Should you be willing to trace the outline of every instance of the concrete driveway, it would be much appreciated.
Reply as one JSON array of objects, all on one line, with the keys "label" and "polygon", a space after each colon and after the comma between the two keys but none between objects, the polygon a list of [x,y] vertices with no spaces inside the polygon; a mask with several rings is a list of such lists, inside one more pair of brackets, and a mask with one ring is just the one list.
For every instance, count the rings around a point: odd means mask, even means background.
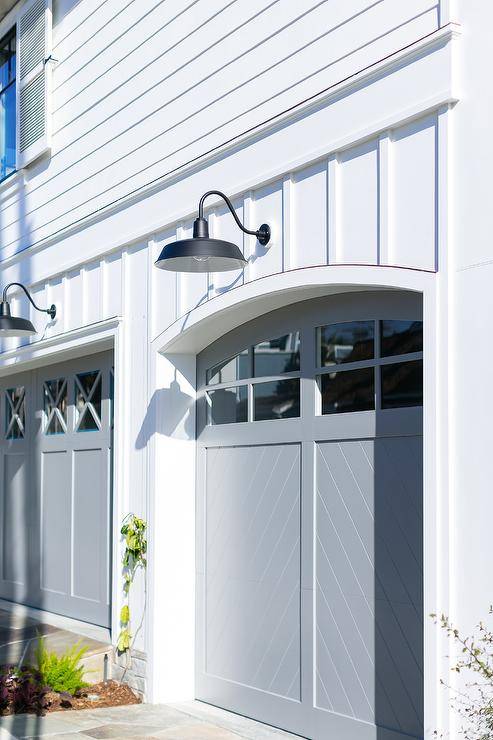
[{"label": "concrete driveway", "polygon": [[113,740],[135,738],[141,740],[273,740],[290,739],[299,740],[298,736],[292,735],[251,720],[210,706],[199,702],[194,701],[175,705],[144,705],[52,713],[40,719],[31,715],[19,715],[0,718],[0,740],[31,738],[53,738],[57,740],[81,740],[109,738]]}]

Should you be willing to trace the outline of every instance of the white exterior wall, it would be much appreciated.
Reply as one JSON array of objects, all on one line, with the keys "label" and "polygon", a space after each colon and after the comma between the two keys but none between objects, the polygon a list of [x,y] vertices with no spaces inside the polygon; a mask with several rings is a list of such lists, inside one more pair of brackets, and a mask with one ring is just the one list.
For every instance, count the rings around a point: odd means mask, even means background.
[{"label": "white exterior wall", "polygon": [[[345,3],[235,0],[123,1],[55,0],[52,156],[0,186],[2,281],[21,280],[32,287],[37,303],[57,303],[58,314],[53,326],[46,326],[42,314],[30,313],[41,334],[20,349],[14,339],[3,343],[0,372],[12,372],[14,364],[44,362],[102,339],[114,342],[116,377],[115,533],[124,512],[133,511],[150,519],[151,539],[147,617],[135,646],[150,656],[150,697],[156,701],[187,698],[193,694],[194,508],[194,355],[222,332],[268,309],[312,295],[366,285],[414,289],[425,294],[425,473],[426,609],[452,611],[449,581],[464,586],[449,563],[449,446],[458,461],[455,491],[470,469],[457,458],[457,447],[466,442],[447,433],[449,359],[457,360],[450,392],[458,393],[469,367],[449,347],[451,296],[461,302],[461,327],[472,336],[466,297],[480,290],[483,271],[462,269],[460,280],[451,281],[448,263],[472,245],[459,226],[471,222],[464,205],[461,219],[450,211],[450,164],[458,158],[469,203],[473,199],[470,175],[457,153],[474,121],[465,107],[459,128],[462,90],[456,71],[466,48],[472,60],[474,42],[460,38],[450,20],[475,19],[473,11],[427,0],[351,0]],[[238,231],[223,204],[208,202],[212,234],[241,244],[249,263],[243,274],[190,275],[159,272],[152,265],[164,242],[189,234],[200,194],[213,187],[226,191],[249,227],[269,222],[274,235],[266,250]],[[447,649],[430,623],[426,628],[426,719],[428,730],[447,725],[446,698],[438,685]],[[479,405],[485,429],[489,407],[481,402],[466,405],[451,410],[452,417],[473,425]],[[131,599],[135,624],[144,604],[144,585],[140,581]],[[488,245],[478,236],[469,264],[488,259]],[[119,604],[119,550],[115,547],[114,632]],[[478,502],[482,500],[488,466],[484,460],[477,487]],[[29,308],[20,296],[11,307],[27,313]],[[483,330],[472,304],[469,309],[478,331]],[[473,78],[481,61],[471,60],[469,76]],[[449,255],[450,229],[454,232],[454,252]],[[484,436],[478,448],[488,454]]]}]

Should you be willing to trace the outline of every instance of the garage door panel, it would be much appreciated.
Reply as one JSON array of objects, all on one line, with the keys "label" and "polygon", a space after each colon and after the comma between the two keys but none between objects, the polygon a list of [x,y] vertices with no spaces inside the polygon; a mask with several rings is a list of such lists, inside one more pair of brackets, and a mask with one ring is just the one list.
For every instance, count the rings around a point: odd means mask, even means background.
[{"label": "garage door panel", "polygon": [[[337,583],[341,584],[347,596],[358,596],[362,595],[370,601],[374,591],[373,542],[373,531],[366,530],[362,537],[345,504],[343,492],[334,484],[333,479],[328,473],[325,461],[320,465],[320,454],[317,458],[317,473],[316,477],[317,493],[316,522],[316,578],[323,581],[326,572],[332,573]],[[328,447],[331,443],[324,446]]]},{"label": "garage door panel", "polygon": [[[404,633],[396,619],[394,608],[387,602],[378,600],[376,607],[375,620],[376,624],[375,637],[375,673],[378,679],[377,685],[378,691],[375,698],[375,714],[377,724],[384,724],[381,714],[382,693],[387,698],[397,719],[396,724],[389,726],[419,737],[422,730],[423,694],[418,688],[422,686],[422,653],[417,644],[411,645],[412,628],[408,634]],[[416,617],[410,615],[411,621]]]},{"label": "garage door panel", "polygon": [[[356,510],[360,507],[368,513],[373,525],[374,505],[373,491],[374,475],[374,442],[370,439],[356,439],[353,443],[338,444],[340,454],[344,460],[345,466],[340,469],[340,480],[345,489],[350,484],[355,486],[359,495],[355,497]],[[328,445],[328,449],[333,449],[333,445]]]},{"label": "garage door panel", "polygon": [[[316,667],[319,680],[317,697],[322,700],[325,695],[326,699],[320,706],[339,712],[367,721],[373,721],[374,674],[372,660],[367,651],[374,646],[363,644],[358,630],[348,623],[349,615],[345,609],[341,609],[341,600],[338,606],[333,604],[332,594],[325,595],[320,588],[317,593],[317,624]],[[371,622],[371,613],[366,620]],[[338,678],[334,682],[334,673]]]},{"label": "garage door panel", "polygon": [[70,455],[65,451],[43,453],[41,464],[41,590],[61,594],[66,594],[70,592],[70,565],[71,561],[70,540],[65,534],[71,530],[72,509],[71,504],[71,494],[67,495],[65,481],[70,481]]},{"label": "garage door panel", "polygon": [[107,546],[108,514],[106,502],[105,481],[106,457],[102,449],[76,450],[73,454],[73,570],[73,595],[78,598],[97,602],[105,599],[107,560]]},{"label": "garage door panel", "polygon": [[406,438],[381,438],[376,441],[376,452],[379,464],[377,474],[382,498],[391,510],[391,515],[395,520],[395,525],[402,532],[414,554],[416,559],[420,560],[422,549],[422,507],[421,486],[419,474],[422,465],[421,438],[408,437]]},{"label": "garage door panel", "polygon": [[4,457],[4,471],[2,491],[2,579],[18,586],[25,585],[27,580],[28,560],[28,533],[30,521],[30,513],[27,489],[27,476],[26,455],[22,453],[18,454],[7,453]]},{"label": "garage door panel", "polygon": [[[423,541],[421,521],[422,515],[421,485],[415,480],[413,489],[413,477],[404,478],[401,465],[405,457],[405,448],[400,439],[377,439],[375,445],[375,562],[378,587],[382,588],[386,598],[392,602],[409,603],[415,606],[417,613],[422,614],[423,585],[422,572],[423,562],[422,557]],[[410,454],[416,453],[420,438],[406,438],[407,446]],[[383,595],[379,590],[378,597]]]},{"label": "garage door panel", "polygon": [[300,644],[300,447],[293,445],[284,448],[277,446],[224,448],[213,451],[214,466],[207,464],[206,501],[206,615],[207,633],[205,655],[207,672],[269,693],[289,692],[285,696],[299,698]]},{"label": "garage door panel", "polygon": [[[317,467],[317,547],[316,568],[317,590],[317,643],[316,668],[320,683],[317,698],[327,694],[336,711],[343,711],[342,706],[349,702],[351,716],[379,724],[384,721],[379,715],[380,707],[377,703],[377,685],[387,701],[379,700],[384,709],[385,723],[389,723],[389,713],[398,718],[395,729],[411,733],[417,731],[422,703],[422,562],[419,556],[421,539],[415,526],[403,530],[395,494],[399,487],[416,506],[418,497],[409,493],[410,481],[403,487],[400,480],[399,461],[406,448],[399,439],[371,441],[330,442],[318,444]],[[335,671],[346,698],[342,701],[340,688],[327,678]],[[358,595],[367,608],[355,608]],[[406,438],[407,446],[415,447],[415,438]],[[369,655],[372,669],[365,672]],[[346,627],[352,623],[353,635]],[[362,646],[368,656],[362,657]],[[324,708],[330,708],[327,699]]]},{"label": "garage door panel", "polygon": [[[369,566],[372,571],[374,522],[373,503],[366,501],[373,486],[373,481],[368,479],[364,488],[362,482],[357,482],[349,463],[347,452],[354,448],[365,465],[366,456],[362,451],[360,443],[356,441],[343,443],[322,443],[317,446],[317,469],[316,480],[319,499],[319,514],[325,513],[335,528],[339,539],[345,550],[350,549],[353,565],[358,571],[359,565],[365,572]],[[355,562],[356,552],[358,556]]]}]

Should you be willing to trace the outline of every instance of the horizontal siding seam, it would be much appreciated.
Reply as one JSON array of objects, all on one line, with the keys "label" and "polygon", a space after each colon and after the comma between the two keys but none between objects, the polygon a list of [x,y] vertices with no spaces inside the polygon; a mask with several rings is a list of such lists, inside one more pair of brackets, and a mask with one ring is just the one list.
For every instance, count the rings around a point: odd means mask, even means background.
[{"label": "horizontal siding seam", "polygon": [[[151,66],[151,65],[165,57],[168,53],[193,35],[235,3],[238,0],[232,0],[227,5],[191,31],[167,48],[159,55],[132,74],[111,91],[115,92]],[[118,60],[104,71],[100,78],[101,79],[120,64],[125,61],[125,58],[132,54],[161,32],[165,28],[193,7],[200,0],[194,0],[188,6],[149,36],[145,38],[142,42],[127,52],[126,56]],[[61,105],[52,112],[56,114],[86,90],[91,88],[93,83],[91,81],[86,85],[78,89],[76,94],[69,98]],[[59,128],[55,133],[57,133],[68,126],[87,112],[96,106],[91,105],[75,117]],[[179,67],[180,69],[191,62],[195,57]],[[142,94],[145,94],[156,86],[152,86]],[[207,51],[214,46],[211,45],[204,51]],[[228,33],[226,36],[221,37],[220,41],[227,37]],[[174,74],[178,70],[172,70]],[[168,78],[164,77],[161,82]]]},{"label": "horizontal siding seam", "polygon": [[[70,52],[60,63],[60,65],[67,61],[69,59],[75,54],[82,49],[87,42],[87,40],[81,44]],[[137,0],[131,0],[126,4],[113,16],[112,20],[113,20],[126,10],[129,6],[133,4]],[[75,28],[73,32],[77,30],[87,21],[93,17],[89,14],[80,25]],[[90,38],[94,37],[94,35],[107,28],[107,24],[103,24]],[[68,36],[63,39],[57,40],[55,48],[61,45]],[[98,10],[100,10],[105,4],[108,1],[106,0],[99,6]]]},{"label": "horizontal siding seam", "polygon": [[[108,164],[79,181],[59,194],[28,211],[25,215],[31,215],[42,208],[65,196],[67,193],[92,179],[97,177],[112,167],[124,161],[125,158],[151,144],[164,135],[179,127],[184,121],[181,120],[169,129],[160,132],[155,136],[136,147],[130,152],[126,152],[122,157],[114,159]],[[154,166],[161,161],[163,161],[205,138],[245,116],[258,108],[257,103],[233,117],[220,123],[220,125],[208,131],[195,139],[188,142],[172,152],[167,152],[166,156],[160,160],[155,160],[149,165],[135,172],[130,176],[112,185],[111,189],[116,188]],[[397,29],[406,25],[414,20],[414,18],[408,20],[396,27],[370,40],[356,49],[351,50],[349,53],[312,72],[304,77],[279,91],[271,96],[271,101],[282,95],[311,78],[355,53],[377,42]],[[36,187],[29,191],[29,195],[44,187],[49,183],[66,174],[70,169],[102,149],[109,143],[111,143],[117,138],[124,135],[134,129],[144,121],[153,116],[161,112],[170,102],[174,102],[176,98],[172,101],[168,101],[148,115],[144,117],[111,139],[74,162],[67,168],[61,172],[52,176]],[[211,107],[210,106],[223,100],[229,95],[243,87],[249,84],[255,83],[258,79],[297,54],[301,50],[299,49],[266,68],[259,74],[255,75],[233,89],[225,92],[188,116],[186,122]],[[72,209],[64,213],[69,213],[99,197],[102,193],[99,193],[80,203]],[[315,43],[335,29],[330,29],[312,40],[301,49],[303,49]],[[240,58],[266,41],[262,41],[240,56]],[[196,84],[179,95],[180,97],[196,87],[199,83]],[[216,70],[201,81],[211,78],[219,70]],[[56,160],[56,158],[63,150],[52,155],[52,161]],[[47,225],[63,217],[63,215],[45,223]],[[415,17],[419,17],[425,13],[429,12],[429,8],[428,10]],[[325,2],[325,0],[321,0],[317,7]],[[17,221],[13,221],[9,225],[14,225]],[[65,149],[74,144],[69,144]],[[78,138],[77,145],[81,141]],[[339,82],[333,84],[336,85],[341,83]],[[273,4],[279,0],[274,0]],[[398,53],[398,50],[392,53]]]},{"label": "horizontal siding seam", "polygon": [[74,33],[78,30],[83,27],[86,22],[94,17],[94,13],[100,11],[110,0],[100,0],[97,10],[87,15],[78,23],[62,37],[56,39],[56,45],[52,48],[55,48],[60,45]]},{"label": "horizontal siding seam", "polygon": [[[109,44],[108,44],[90,59],[86,60],[85,64],[89,64],[95,60],[129,32],[134,33],[136,26],[144,20],[149,15],[155,11],[165,0],[157,0],[156,4],[154,5],[130,27],[125,29],[119,34],[114,37]],[[68,77],[53,90],[55,92],[71,80],[72,78],[78,72],[75,72]],[[112,22],[132,4],[137,0],[131,0],[131,2],[121,10],[112,18]],[[62,68],[64,63],[76,53],[76,50],[63,59],[58,65],[58,69]],[[108,24],[105,24],[97,33],[104,29],[106,29]],[[95,34],[90,38],[94,38]],[[83,48],[83,44],[79,49]]]}]

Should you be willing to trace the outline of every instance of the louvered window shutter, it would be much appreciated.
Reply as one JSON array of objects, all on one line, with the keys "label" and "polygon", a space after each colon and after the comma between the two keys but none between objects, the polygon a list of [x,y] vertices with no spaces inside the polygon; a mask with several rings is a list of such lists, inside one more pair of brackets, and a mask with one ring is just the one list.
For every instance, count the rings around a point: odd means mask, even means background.
[{"label": "louvered window shutter", "polygon": [[17,162],[18,169],[28,165],[50,149],[50,120],[49,113],[51,78],[51,64],[47,61],[51,53],[51,0],[28,0],[22,9],[17,22],[18,51],[17,70]]}]

